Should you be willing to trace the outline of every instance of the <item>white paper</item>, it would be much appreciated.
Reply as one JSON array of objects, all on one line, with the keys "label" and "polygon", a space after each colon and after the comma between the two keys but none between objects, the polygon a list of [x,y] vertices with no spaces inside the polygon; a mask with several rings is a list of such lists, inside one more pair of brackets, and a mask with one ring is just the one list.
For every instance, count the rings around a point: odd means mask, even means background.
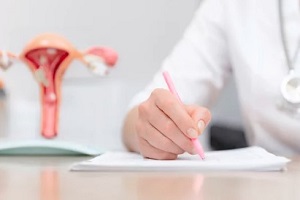
[{"label": "white paper", "polygon": [[259,147],[250,147],[246,148],[233,150],[207,152],[205,160],[201,160],[199,156],[186,154],[180,155],[177,160],[158,160],[146,159],[138,154],[127,152],[108,152],[101,155],[90,160],[75,164],[70,169],[74,171],[191,171],[189,170],[198,171],[226,171],[230,170],[245,171],[243,170],[252,171],[271,171],[282,170],[290,160],[284,157],[276,156]]}]

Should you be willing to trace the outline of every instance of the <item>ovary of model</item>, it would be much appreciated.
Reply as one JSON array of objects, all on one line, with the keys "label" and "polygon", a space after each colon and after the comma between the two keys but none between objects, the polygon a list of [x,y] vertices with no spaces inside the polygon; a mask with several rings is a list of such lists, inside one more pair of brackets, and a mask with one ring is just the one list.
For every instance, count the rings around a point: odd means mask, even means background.
[{"label": "ovary of model", "polygon": [[111,49],[103,47],[93,47],[84,52],[80,52],[73,47],[71,43],[61,36],[54,34],[43,34],[36,37],[26,45],[19,58],[28,65],[33,75],[39,84],[40,88],[42,118],[41,121],[41,134],[46,138],[52,138],[56,136],[58,132],[59,114],[59,110],[61,99],[61,84],[64,73],[70,64],[74,59],[78,59],[88,66],[95,74],[106,75],[111,67],[115,65],[118,57],[116,52]]},{"label": "ovary of model", "polygon": [[[11,53],[6,51],[0,51],[0,67],[2,70],[6,70],[14,63],[12,62],[15,57],[16,56]],[[4,84],[2,80],[0,78],[0,90],[4,89]]]}]

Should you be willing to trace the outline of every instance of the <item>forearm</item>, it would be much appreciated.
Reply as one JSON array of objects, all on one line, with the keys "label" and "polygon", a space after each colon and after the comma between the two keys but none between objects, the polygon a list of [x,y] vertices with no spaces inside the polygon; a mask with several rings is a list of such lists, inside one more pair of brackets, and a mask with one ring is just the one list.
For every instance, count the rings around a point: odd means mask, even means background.
[{"label": "forearm", "polygon": [[136,130],[135,125],[138,119],[138,107],[136,107],[129,111],[124,121],[122,133],[122,136],[123,142],[128,150],[130,151],[139,152],[139,148],[137,138],[137,134]]}]

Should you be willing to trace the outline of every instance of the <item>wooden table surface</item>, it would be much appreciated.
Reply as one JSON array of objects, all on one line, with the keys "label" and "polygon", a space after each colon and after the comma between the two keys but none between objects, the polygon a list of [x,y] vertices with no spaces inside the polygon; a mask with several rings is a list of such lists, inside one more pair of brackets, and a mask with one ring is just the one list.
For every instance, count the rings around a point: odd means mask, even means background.
[{"label": "wooden table surface", "polygon": [[117,172],[112,173],[102,172],[70,172],[69,169],[72,163],[88,159],[90,157],[0,157],[0,200],[62,200],[112,200],[117,199],[128,200],[142,199],[151,200],[211,200],[221,199],[236,200],[256,200],[260,199],[267,200],[275,200],[282,199],[287,200],[300,199],[300,158],[294,158],[292,162],[288,164],[288,171],[280,172],[171,172],[164,173],[162,172]]}]

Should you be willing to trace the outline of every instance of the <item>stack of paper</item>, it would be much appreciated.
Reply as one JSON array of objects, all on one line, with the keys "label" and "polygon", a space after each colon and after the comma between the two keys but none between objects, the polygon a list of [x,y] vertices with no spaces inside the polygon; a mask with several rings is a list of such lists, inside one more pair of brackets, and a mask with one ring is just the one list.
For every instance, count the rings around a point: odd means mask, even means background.
[{"label": "stack of paper", "polygon": [[138,154],[127,152],[109,152],[90,160],[75,164],[71,168],[71,170],[78,171],[192,171],[226,171],[230,170],[245,171],[271,171],[282,170],[290,160],[284,157],[280,157],[270,153],[259,147],[249,147],[241,149],[210,152],[206,152],[206,160],[201,160],[198,155],[187,155],[189,154],[180,155],[177,160],[157,160],[147,159]]}]

